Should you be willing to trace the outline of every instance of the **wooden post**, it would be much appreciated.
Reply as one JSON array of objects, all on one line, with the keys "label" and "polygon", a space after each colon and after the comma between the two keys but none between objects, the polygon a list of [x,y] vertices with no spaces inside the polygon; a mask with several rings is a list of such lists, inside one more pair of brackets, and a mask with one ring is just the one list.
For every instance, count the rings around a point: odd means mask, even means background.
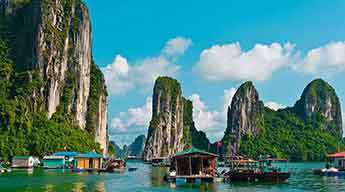
[{"label": "wooden post", "polygon": [[192,163],[191,156],[189,157],[190,171],[190,175],[192,175]]},{"label": "wooden post", "polygon": [[176,175],[180,175],[179,174],[177,163],[177,158],[173,159],[175,160],[175,167]]},{"label": "wooden post", "polygon": [[201,161],[201,172],[203,175],[204,171],[203,162],[203,157],[202,156],[200,157]]}]

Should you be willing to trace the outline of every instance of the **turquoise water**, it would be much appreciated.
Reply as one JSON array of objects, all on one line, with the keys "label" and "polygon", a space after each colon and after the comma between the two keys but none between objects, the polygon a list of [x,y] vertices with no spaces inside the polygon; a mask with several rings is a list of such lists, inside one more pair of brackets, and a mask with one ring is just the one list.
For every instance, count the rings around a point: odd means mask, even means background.
[{"label": "turquoise water", "polygon": [[175,192],[186,191],[237,192],[242,192],[291,191],[297,192],[304,191],[322,191],[338,192],[345,191],[345,178],[335,178],[315,176],[311,173],[312,169],[322,167],[324,163],[289,163],[288,168],[293,173],[288,182],[283,184],[263,184],[251,183],[213,184],[185,184],[179,183],[176,185],[165,183],[162,179],[166,171],[161,168],[151,168],[149,165],[136,162],[129,162],[127,167],[136,167],[139,169],[135,172],[115,173],[111,174],[107,173],[102,174],[76,173],[72,173],[68,171],[54,170],[47,170],[37,169],[34,171],[15,171],[0,175],[0,192],[15,191],[31,191],[35,192],[44,191],[77,191],[75,192],[88,191],[107,192],[111,191],[122,192],[134,192],[139,191],[148,192],[177,191]]}]

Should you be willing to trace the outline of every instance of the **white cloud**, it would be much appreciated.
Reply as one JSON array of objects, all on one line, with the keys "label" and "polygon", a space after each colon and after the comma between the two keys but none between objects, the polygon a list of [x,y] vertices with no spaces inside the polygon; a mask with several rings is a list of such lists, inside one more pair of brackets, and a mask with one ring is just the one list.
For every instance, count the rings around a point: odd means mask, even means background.
[{"label": "white cloud", "polygon": [[194,94],[188,98],[193,101],[193,117],[197,129],[204,131],[212,142],[216,141],[222,138],[226,127],[227,113],[228,107],[236,91],[237,90],[234,88],[224,90],[224,94],[222,97],[222,105],[216,110],[210,111],[207,105],[203,102],[199,94]]},{"label": "white cloud", "polygon": [[164,49],[163,48],[163,53],[168,56],[175,57],[184,54],[187,49],[189,48],[192,43],[193,42],[189,39],[188,39],[181,37],[177,37],[173,39],[172,39],[166,43],[166,45]]},{"label": "white cloud", "polygon": [[328,76],[336,73],[345,72],[345,42],[332,42],[325,45],[311,50],[307,53],[306,57],[301,60],[295,67],[298,71],[309,73],[316,75],[324,75]]},{"label": "white cloud", "polygon": [[152,97],[147,97],[146,102],[143,106],[139,107],[133,107],[129,108],[126,112],[122,112],[116,117],[112,119],[110,124],[111,128],[110,131],[112,134],[127,133],[142,131],[146,131],[150,121],[152,114]]},{"label": "white cloud", "polygon": [[339,73],[345,72],[345,41],[343,42],[332,42],[310,50],[303,57],[300,51],[295,49],[295,45],[288,43],[282,45],[278,43],[273,43],[269,45],[261,44],[257,44],[250,50],[246,51],[242,50],[239,43],[235,43],[222,45],[215,45],[202,51],[200,55],[199,60],[194,69],[197,72],[206,80],[217,81],[231,80],[240,81],[250,80],[255,81],[264,81],[270,79],[274,72],[285,67],[299,72],[311,74],[317,76],[323,76],[327,77]]},{"label": "white cloud", "polygon": [[232,99],[235,94],[237,90],[236,88],[232,88],[224,90],[223,101],[223,114],[224,112],[226,116],[228,108],[231,105]]},{"label": "white cloud", "polygon": [[116,56],[113,63],[109,65],[102,69],[104,73],[105,78],[109,93],[112,95],[119,95],[124,94],[131,90],[135,88],[144,88],[151,87],[157,77],[162,76],[170,76],[174,77],[178,74],[180,67],[176,64],[176,60],[189,48],[191,44],[191,40],[182,37],[178,37],[168,41],[165,46],[161,51],[160,55],[153,57],[148,57],[132,64],[128,62],[126,58],[120,55]]},{"label": "white cloud", "polygon": [[104,75],[108,90],[109,90],[111,95],[117,95],[126,92],[134,87],[134,82],[130,81],[129,78],[130,78],[129,73],[131,68],[128,64],[127,59],[121,56],[122,55],[117,55],[114,60],[113,64],[106,66],[103,70]]},{"label": "white cloud", "polygon": [[194,69],[201,74],[204,79],[217,81],[226,80],[238,80],[240,81],[245,80],[264,81],[270,78],[273,72],[289,64],[294,56],[294,45],[288,43],[281,45],[278,43],[273,43],[270,45],[256,44],[253,49],[246,52],[242,50],[239,43],[232,43],[234,44],[216,45],[208,49],[202,51],[198,62]]},{"label": "white cloud", "polygon": [[207,107],[201,99],[199,95],[198,94],[194,94],[189,98],[192,100],[193,104],[193,118],[195,122],[198,129],[201,130],[206,131],[210,128],[213,128],[219,125],[218,119],[219,113],[218,111],[208,111]]},{"label": "white cloud", "polygon": [[277,103],[272,101],[269,101],[265,103],[265,106],[275,111],[279,110],[280,109],[286,108],[286,106],[282,104]]},{"label": "white cloud", "polygon": [[152,86],[155,80],[160,76],[172,76],[172,77],[176,76],[178,72],[180,67],[179,66],[172,63],[172,61],[163,56],[159,56],[159,57],[148,58],[141,61],[139,65],[132,70],[133,71],[132,80],[138,85],[143,87],[148,86]]}]

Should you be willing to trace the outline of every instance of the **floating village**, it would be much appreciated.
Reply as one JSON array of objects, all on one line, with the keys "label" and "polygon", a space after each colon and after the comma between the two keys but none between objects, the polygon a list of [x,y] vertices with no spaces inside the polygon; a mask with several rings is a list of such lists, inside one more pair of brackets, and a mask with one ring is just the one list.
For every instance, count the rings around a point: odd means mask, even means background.
[{"label": "floating village", "polygon": [[[91,174],[111,173],[116,174],[121,174],[127,172],[131,172],[140,171],[141,167],[127,167],[127,162],[135,161],[155,167],[166,168],[167,172],[161,179],[168,183],[225,183],[238,182],[267,183],[272,184],[287,183],[290,176],[295,173],[289,171],[289,163],[287,159],[266,158],[252,159],[241,156],[236,156],[226,157],[224,161],[221,161],[218,155],[192,147],[186,150],[181,151],[170,157],[163,157],[155,158],[149,161],[144,161],[142,157],[130,156],[124,159],[118,159],[104,156],[95,152],[83,153],[68,151],[57,152],[42,158],[31,156],[14,156],[10,162],[1,162],[0,167],[0,173],[3,174],[10,172],[26,170],[42,169],[46,170],[51,169],[69,171],[72,173],[78,173],[87,172]],[[333,177],[345,177],[345,152],[336,153],[328,155],[327,161],[324,168],[320,169],[314,169],[313,174],[318,176]]]}]

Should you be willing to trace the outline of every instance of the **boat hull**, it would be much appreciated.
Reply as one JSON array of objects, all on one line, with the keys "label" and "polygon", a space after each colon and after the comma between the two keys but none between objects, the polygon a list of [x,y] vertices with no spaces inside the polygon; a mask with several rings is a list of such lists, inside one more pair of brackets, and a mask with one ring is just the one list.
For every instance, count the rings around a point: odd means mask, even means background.
[{"label": "boat hull", "polygon": [[290,173],[286,172],[266,172],[262,173],[258,172],[259,173],[251,172],[230,172],[225,175],[225,177],[230,181],[240,181],[259,182],[283,182],[287,181],[290,176]]},{"label": "boat hull", "polygon": [[345,171],[340,171],[334,172],[330,171],[314,170],[313,174],[314,173],[316,175],[331,177],[345,177]]}]

